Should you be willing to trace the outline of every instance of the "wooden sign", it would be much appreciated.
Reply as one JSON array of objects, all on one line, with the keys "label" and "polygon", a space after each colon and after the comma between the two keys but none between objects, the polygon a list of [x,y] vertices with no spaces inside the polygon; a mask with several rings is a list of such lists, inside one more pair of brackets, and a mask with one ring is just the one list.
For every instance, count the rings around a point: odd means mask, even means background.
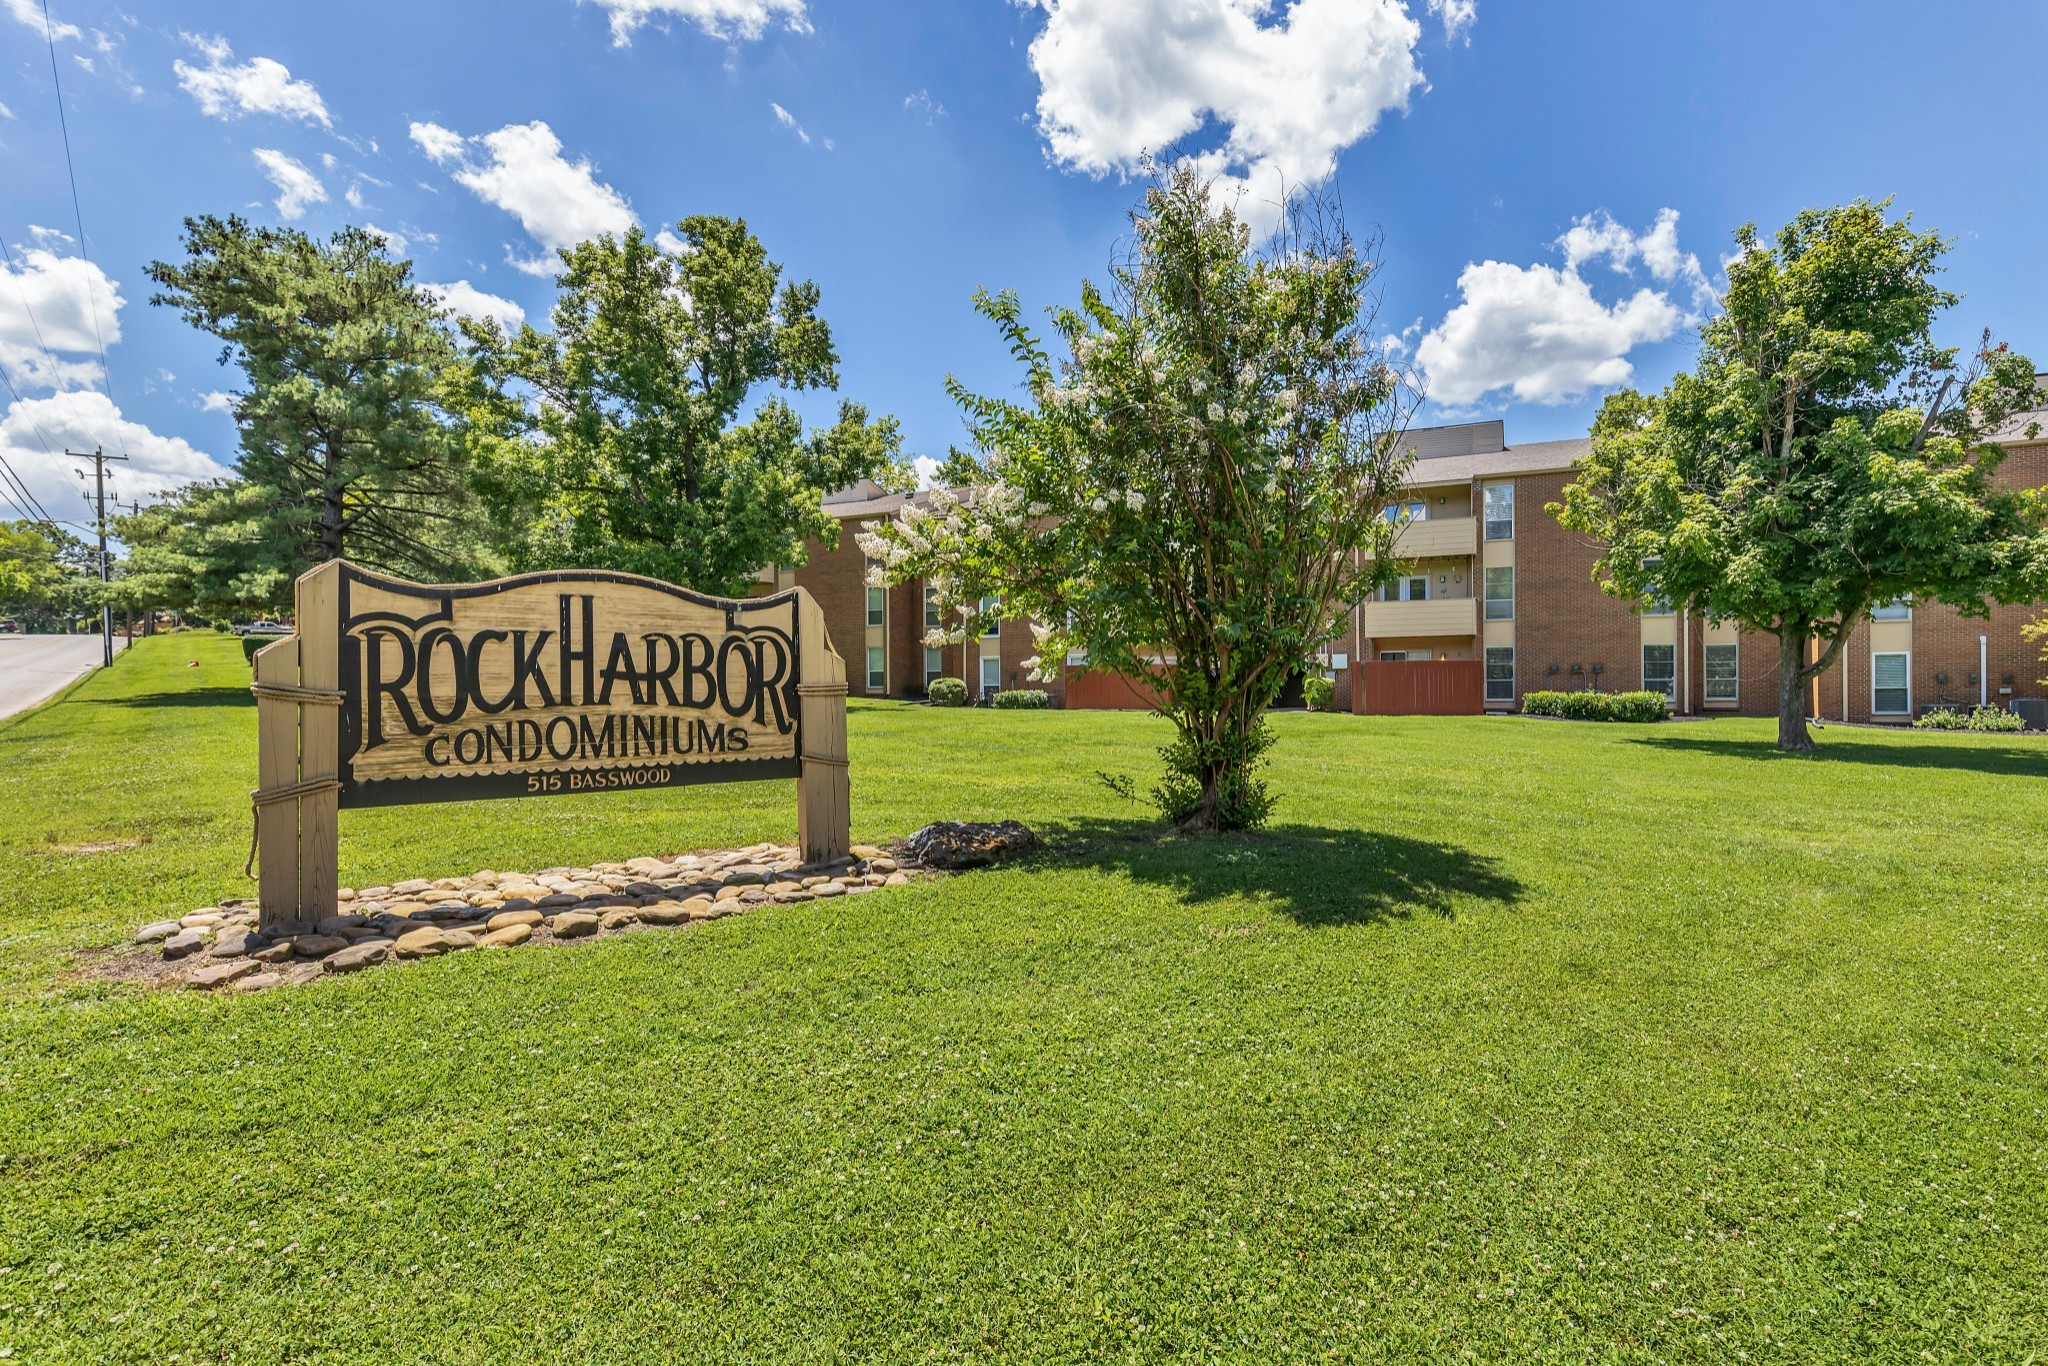
[{"label": "wooden sign", "polygon": [[706,782],[798,777],[800,843],[814,860],[842,855],[849,842],[843,662],[833,653],[817,605],[801,588],[754,600],[709,597],[653,580],[599,571],[558,571],[470,585],[421,585],[333,561],[298,580],[295,635],[256,654],[261,785],[256,793],[263,924],[308,923],[334,912],[337,856],[335,812],[344,807],[629,790]]}]

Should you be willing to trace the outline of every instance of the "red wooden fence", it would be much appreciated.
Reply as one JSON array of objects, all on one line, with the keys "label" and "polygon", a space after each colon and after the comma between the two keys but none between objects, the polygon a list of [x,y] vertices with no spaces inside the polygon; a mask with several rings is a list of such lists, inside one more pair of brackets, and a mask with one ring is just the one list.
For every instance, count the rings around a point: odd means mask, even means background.
[{"label": "red wooden fence", "polygon": [[1470,660],[1363,662],[1363,712],[1370,715],[1475,715],[1484,712],[1484,666],[1480,661]]}]

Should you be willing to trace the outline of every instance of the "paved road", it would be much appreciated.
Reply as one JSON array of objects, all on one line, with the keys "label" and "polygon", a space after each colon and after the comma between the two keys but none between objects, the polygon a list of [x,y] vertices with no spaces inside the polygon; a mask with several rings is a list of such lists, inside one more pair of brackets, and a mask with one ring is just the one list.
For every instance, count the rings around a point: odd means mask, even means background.
[{"label": "paved road", "polygon": [[[101,638],[96,635],[0,635],[0,718],[7,717],[37,704],[100,665],[103,657]],[[127,643],[117,635],[114,642],[117,652]]]}]

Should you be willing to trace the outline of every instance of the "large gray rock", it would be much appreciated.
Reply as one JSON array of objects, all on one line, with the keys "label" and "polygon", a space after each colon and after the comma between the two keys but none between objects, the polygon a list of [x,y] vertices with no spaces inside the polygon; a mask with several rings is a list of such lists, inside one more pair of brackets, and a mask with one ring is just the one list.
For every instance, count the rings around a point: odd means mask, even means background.
[{"label": "large gray rock", "polygon": [[223,962],[211,963],[194,970],[187,981],[192,988],[202,990],[213,990],[258,973],[258,964],[243,958]]},{"label": "large gray rock", "polygon": [[356,971],[385,962],[390,957],[391,949],[387,943],[369,943],[357,945],[334,954],[323,960],[320,966],[328,973],[346,973]]},{"label": "large gray rock", "polygon": [[168,939],[179,933],[182,927],[179,921],[171,920],[152,923],[143,927],[137,931],[134,941],[139,944],[157,943]]},{"label": "large gray rock", "polygon": [[913,833],[906,843],[913,856],[929,867],[948,870],[983,867],[1037,848],[1040,844],[1038,837],[1020,822],[1010,820],[997,822],[935,822]]},{"label": "large gray rock", "polygon": [[177,960],[197,954],[207,947],[207,938],[198,930],[184,929],[164,940],[162,946],[162,957],[167,960]]}]

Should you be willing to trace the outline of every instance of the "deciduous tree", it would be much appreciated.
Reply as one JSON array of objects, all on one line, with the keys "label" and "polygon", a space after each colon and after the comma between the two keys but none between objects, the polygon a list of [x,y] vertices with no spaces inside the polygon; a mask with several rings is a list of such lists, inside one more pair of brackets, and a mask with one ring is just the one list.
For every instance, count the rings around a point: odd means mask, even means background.
[{"label": "deciduous tree", "polygon": [[1997,492],[1990,477],[2004,454],[1994,434],[2036,402],[2032,362],[1987,338],[1968,356],[1934,341],[1936,319],[1958,299],[1933,283],[1946,243],[1887,215],[1888,204],[1859,203],[1803,212],[1768,241],[1748,225],[1738,232],[1722,310],[1701,328],[1699,362],[1654,397],[1630,391],[1610,396],[1595,423],[1591,453],[1552,513],[1605,544],[1595,571],[1607,592],[1629,598],[1658,597],[1707,618],[1776,637],[1778,644],[1779,744],[1790,751],[1813,747],[1806,721],[1806,684],[1836,662],[1851,630],[1872,608],[1906,596],[1939,599],[1978,616],[1991,602],[2030,599],[2039,593],[2044,500],[2035,491]]},{"label": "deciduous tree", "polygon": [[523,568],[604,567],[639,573],[717,593],[742,594],[764,566],[802,563],[806,537],[834,545],[838,523],[821,508],[823,495],[865,477],[897,477],[900,443],[896,422],[844,401],[833,427],[809,431],[786,399],[772,395],[741,420],[751,397],[762,385],[797,390],[837,388],[837,358],[813,282],[787,282],[743,221],[701,216],[682,220],[680,255],[665,251],[637,228],[564,250],[549,333],[527,326],[508,339],[491,323],[465,325],[490,384],[471,408],[486,488],[513,531],[513,555]]},{"label": "deciduous tree", "polygon": [[1085,650],[1089,669],[1106,669],[1150,686],[1177,732],[1155,798],[1183,830],[1214,831],[1259,825],[1272,800],[1256,772],[1271,735],[1262,717],[1289,678],[1342,629],[1347,609],[1390,573],[1390,527],[1381,510],[1403,480],[1407,389],[1372,337],[1374,267],[1332,213],[1299,205],[1271,242],[1255,247],[1250,230],[1191,168],[1166,172],[1149,191],[1126,253],[1111,266],[1107,289],[1083,282],[1080,305],[1051,312],[1055,351],[1026,326],[1017,297],[1006,293],[976,298],[1024,367],[1028,401],[978,395],[948,381],[966,414],[978,457],[971,489],[959,498],[942,490],[866,534],[887,578],[925,577],[959,636],[984,630],[983,595],[1000,595],[996,613],[1037,620],[1040,676],[1055,674],[1070,650]]}]

